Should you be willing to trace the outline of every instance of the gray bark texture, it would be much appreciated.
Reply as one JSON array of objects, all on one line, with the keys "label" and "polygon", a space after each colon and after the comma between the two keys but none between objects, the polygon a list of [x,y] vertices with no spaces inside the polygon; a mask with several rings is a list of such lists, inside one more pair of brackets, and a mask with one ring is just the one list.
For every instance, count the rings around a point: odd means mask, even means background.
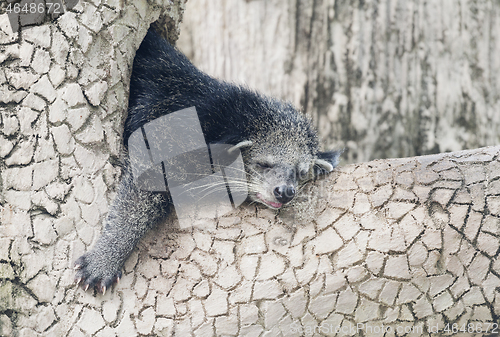
[{"label": "gray bark texture", "polygon": [[[73,261],[95,244],[118,181],[117,162],[120,156],[121,130],[127,106],[128,83],[133,57],[150,23],[158,21],[169,40],[175,40],[184,2],[104,1],[81,2],[69,12],[52,21],[39,22],[14,34],[6,14],[0,14],[0,336],[9,336],[254,336],[371,335],[401,336],[408,333],[433,337],[465,329],[467,335],[498,329],[500,310],[500,262],[497,256],[500,245],[500,147],[400,159],[388,159],[348,165],[303,190],[292,205],[278,212],[256,206],[246,206],[220,218],[193,224],[192,228],[180,230],[173,218],[149,233],[127,260],[121,282],[103,296],[85,292],[74,284]],[[274,34],[255,34],[253,38],[272,39]],[[273,80],[272,71],[258,75]]]},{"label": "gray bark texture", "polygon": [[346,147],[345,162],[350,163],[385,158],[404,157],[475,148],[500,143],[500,2],[492,0],[449,1],[389,0],[363,1],[307,0],[280,1],[208,0],[190,0],[187,5],[188,16],[184,19],[179,45],[191,57],[195,64],[214,76],[238,82],[245,81],[249,86],[291,101],[313,117],[327,148]]},{"label": "gray bark texture", "polygon": [[[129,79],[134,56],[151,23],[155,22],[164,36],[173,43],[177,38],[185,1],[108,0],[72,1],[77,6],[54,19],[42,1],[34,1],[43,6],[30,7],[33,1],[11,2],[11,11],[20,11],[26,3],[28,13],[17,17],[8,13],[8,4],[2,0],[0,8],[0,303],[0,336],[76,336],[93,335],[98,331],[103,335],[134,336],[136,316],[120,303],[107,304],[103,312],[92,296],[82,293],[73,283],[74,273],[72,269],[75,259],[91,247],[99,235],[101,225],[113,197],[120,170],[116,165],[121,155],[121,135],[128,102]],[[154,329],[163,329],[161,318]],[[155,333],[151,325],[149,333]]]}]

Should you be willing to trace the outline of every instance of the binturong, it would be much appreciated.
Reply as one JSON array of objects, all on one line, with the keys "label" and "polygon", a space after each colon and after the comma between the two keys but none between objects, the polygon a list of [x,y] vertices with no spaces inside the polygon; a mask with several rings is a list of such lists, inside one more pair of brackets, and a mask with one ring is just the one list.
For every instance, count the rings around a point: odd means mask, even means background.
[{"label": "binturong", "polygon": [[[129,140],[136,130],[159,118],[190,107],[195,107],[204,136],[207,144],[228,144],[241,152],[246,179],[248,201],[261,204],[273,209],[279,209],[284,205],[291,202],[305,183],[331,171],[337,166],[342,151],[320,152],[317,132],[312,126],[311,121],[289,103],[262,95],[247,88],[217,80],[198,70],[189,60],[154,31],[150,29],[135,56],[130,84],[129,108],[123,134],[125,151],[128,151]],[[122,176],[116,195],[105,220],[102,234],[92,249],[75,261],[75,282],[82,285],[84,290],[91,288],[103,293],[119,280],[122,274],[121,269],[136,245],[146,232],[162,221],[173,212],[171,193],[160,193],[142,189],[137,185],[129,160],[125,159]]]}]

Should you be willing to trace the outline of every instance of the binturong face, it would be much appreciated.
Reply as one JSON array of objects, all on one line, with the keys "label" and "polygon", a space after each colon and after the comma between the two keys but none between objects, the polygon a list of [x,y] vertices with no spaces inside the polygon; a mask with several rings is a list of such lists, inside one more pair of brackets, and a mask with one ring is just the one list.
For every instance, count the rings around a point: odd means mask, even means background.
[{"label": "binturong face", "polygon": [[310,165],[303,163],[282,163],[284,162],[272,163],[269,161],[258,161],[249,167],[249,193],[251,200],[262,203],[271,208],[276,209],[280,208],[294,199],[302,185],[310,179]]},{"label": "binturong face", "polygon": [[302,185],[307,181],[313,178],[312,171],[314,157],[308,149],[297,146],[293,149],[280,147],[273,147],[268,144],[256,144],[249,149],[250,155],[246,166],[248,179],[249,195],[252,201],[258,202],[274,209],[278,209],[293,200]]},{"label": "binturong face", "polygon": [[[317,148],[312,148],[297,135],[288,135],[288,137],[267,134],[263,141],[254,140],[246,142],[241,148],[247,174],[248,192],[251,201],[263,204],[272,209],[278,209],[294,199],[306,182],[314,178],[318,175],[330,172],[337,165],[340,152],[327,153],[332,157],[327,160],[322,159],[326,153],[317,153]],[[261,140],[262,137],[255,137]]]}]

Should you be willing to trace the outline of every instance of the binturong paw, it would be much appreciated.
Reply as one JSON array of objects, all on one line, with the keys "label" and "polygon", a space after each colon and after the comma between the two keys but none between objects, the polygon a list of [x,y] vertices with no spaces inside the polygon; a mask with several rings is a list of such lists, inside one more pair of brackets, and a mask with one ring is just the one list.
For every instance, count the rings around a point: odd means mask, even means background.
[{"label": "binturong paw", "polygon": [[121,268],[116,266],[110,265],[109,261],[103,261],[101,256],[92,254],[92,252],[88,252],[75,261],[74,268],[76,271],[75,278],[75,282],[77,285],[81,284],[83,290],[86,291],[90,288],[91,289],[95,288],[96,290],[104,295],[109,288],[115,283],[118,283],[122,275]]}]

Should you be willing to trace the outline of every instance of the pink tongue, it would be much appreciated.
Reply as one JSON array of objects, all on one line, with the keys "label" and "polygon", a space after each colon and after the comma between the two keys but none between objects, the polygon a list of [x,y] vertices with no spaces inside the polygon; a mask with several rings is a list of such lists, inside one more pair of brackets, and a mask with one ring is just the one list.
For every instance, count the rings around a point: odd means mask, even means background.
[{"label": "pink tongue", "polygon": [[256,196],[263,201],[271,206],[277,208],[279,208],[283,205],[280,203],[278,203],[270,201],[265,200],[260,193],[257,193]]}]

